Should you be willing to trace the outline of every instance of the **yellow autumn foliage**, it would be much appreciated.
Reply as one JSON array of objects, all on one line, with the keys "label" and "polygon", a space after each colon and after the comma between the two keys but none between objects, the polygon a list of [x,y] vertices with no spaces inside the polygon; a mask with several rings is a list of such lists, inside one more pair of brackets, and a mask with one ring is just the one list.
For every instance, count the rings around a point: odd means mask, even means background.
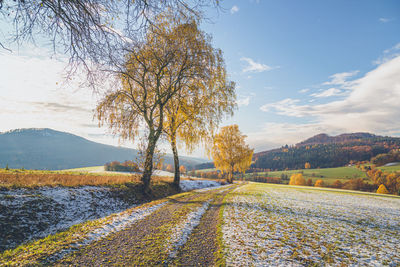
[{"label": "yellow autumn foliage", "polygon": [[217,169],[221,171],[222,173],[227,172],[228,174],[228,182],[232,184],[233,178],[233,172],[240,172],[244,173],[250,167],[254,150],[247,145],[244,140],[246,136],[241,133],[237,124],[222,127],[219,133],[215,135],[213,145],[211,150],[211,154],[214,160],[214,163]]},{"label": "yellow autumn foliage", "polygon": [[295,174],[293,174],[290,178],[289,185],[306,185],[306,181],[304,177],[303,178],[303,174],[299,173]]},{"label": "yellow autumn foliage", "polygon": [[315,182],[314,186],[317,187],[323,187],[324,185],[324,181],[320,179],[319,179]]},{"label": "yellow autumn foliage", "polygon": [[384,184],[381,184],[378,189],[377,192],[377,193],[382,194],[389,194],[389,192]]}]

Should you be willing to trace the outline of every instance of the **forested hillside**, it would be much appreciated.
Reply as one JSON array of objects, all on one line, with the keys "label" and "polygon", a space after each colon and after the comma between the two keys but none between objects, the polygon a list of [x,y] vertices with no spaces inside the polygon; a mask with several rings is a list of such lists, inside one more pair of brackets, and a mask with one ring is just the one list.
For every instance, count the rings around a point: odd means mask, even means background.
[{"label": "forested hillside", "polygon": [[400,138],[390,137],[384,137],[366,133],[358,133],[354,134],[345,134],[333,137],[330,137],[324,134],[317,135],[294,146],[285,146],[278,149],[257,153],[254,156],[254,162],[253,167],[258,168],[275,170],[292,169],[299,169],[304,168],[306,162],[310,163],[312,168],[323,168],[343,166],[347,164],[351,161],[362,161],[369,160],[373,157],[379,154],[388,152],[393,149],[400,148]]}]

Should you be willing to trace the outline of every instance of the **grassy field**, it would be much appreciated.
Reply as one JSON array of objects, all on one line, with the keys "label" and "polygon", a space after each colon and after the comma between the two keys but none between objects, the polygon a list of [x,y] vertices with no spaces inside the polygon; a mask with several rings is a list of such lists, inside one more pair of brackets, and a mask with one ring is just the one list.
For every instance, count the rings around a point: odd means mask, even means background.
[{"label": "grassy field", "polygon": [[61,170],[59,171],[66,172],[104,172],[104,166],[93,166],[91,167],[87,167],[77,168]]},{"label": "grassy field", "polygon": [[397,165],[389,166],[384,166],[378,167],[376,168],[383,170],[381,171],[392,172],[399,172],[400,170],[400,163],[395,164]]},{"label": "grassy field", "polygon": [[[367,178],[366,174],[360,170],[353,166],[349,167],[326,168],[320,169],[304,169],[300,170],[278,171],[274,171],[266,173],[261,172],[256,174],[263,176],[262,175],[270,177],[281,177],[282,174],[286,174],[290,178],[291,175],[296,173],[303,172],[303,176],[307,179],[311,178],[314,183],[317,179],[321,179],[328,183],[332,183],[336,180],[346,181],[352,178]],[[251,177],[252,174],[246,174],[246,177]]]}]

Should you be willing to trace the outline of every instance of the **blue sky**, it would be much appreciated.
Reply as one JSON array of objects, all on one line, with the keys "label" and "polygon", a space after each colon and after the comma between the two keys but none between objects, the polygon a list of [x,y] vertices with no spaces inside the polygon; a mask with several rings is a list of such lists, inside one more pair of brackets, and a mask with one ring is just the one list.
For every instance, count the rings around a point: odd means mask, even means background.
[{"label": "blue sky", "polygon": [[[248,135],[248,143],[258,151],[278,147],[285,144],[293,144],[318,133],[339,134],[345,132],[365,131],[385,135],[400,135],[400,108],[398,104],[400,96],[400,1],[335,0],[327,1],[297,1],[293,0],[269,1],[222,1],[223,12],[208,11],[212,23],[203,23],[201,27],[212,35],[215,46],[223,50],[228,71],[232,80],[236,82],[239,108],[233,117],[223,122],[223,125],[237,123],[244,134]],[[97,128],[91,112],[95,105],[91,92],[87,90],[76,90],[77,82],[65,87],[60,84],[64,63],[60,60],[49,57],[46,48],[27,44],[11,53],[0,50],[0,123],[0,131],[28,127],[47,127],[70,132],[104,143],[117,144],[117,139],[108,134],[106,128]],[[201,148],[193,155],[203,156]],[[121,145],[131,146],[128,142]]]}]

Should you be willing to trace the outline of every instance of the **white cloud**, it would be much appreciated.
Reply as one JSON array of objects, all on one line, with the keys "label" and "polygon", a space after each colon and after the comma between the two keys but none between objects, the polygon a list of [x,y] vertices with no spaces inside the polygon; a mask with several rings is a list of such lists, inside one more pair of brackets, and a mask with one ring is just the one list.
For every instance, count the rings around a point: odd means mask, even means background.
[{"label": "white cloud", "polygon": [[239,11],[239,7],[235,5],[230,9],[230,13],[233,14],[238,12]]},{"label": "white cloud", "polygon": [[308,92],[309,90],[309,88],[307,88],[299,90],[300,91],[298,92],[303,94]]},{"label": "white cloud", "polygon": [[297,99],[295,99],[287,98],[280,101],[273,103],[266,104],[260,107],[260,110],[265,111],[263,112],[274,111],[279,115],[283,115],[295,117],[303,117],[309,114],[309,108],[307,105],[301,106],[297,104],[301,101]]},{"label": "white cloud", "polygon": [[237,105],[240,107],[244,106],[248,106],[250,103],[251,98],[252,98],[256,95],[253,93],[248,94],[250,95],[240,95],[238,96]]},{"label": "white cloud", "polygon": [[250,72],[257,73],[271,70],[275,68],[275,67],[268,66],[268,65],[256,62],[252,59],[247,57],[243,57],[239,60],[247,62],[248,64],[243,70],[243,72]]},{"label": "white cloud", "polygon": [[350,81],[349,83],[348,79],[358,74],[360,72],[358,71],[350,71],[352,72],[347,72],[337,73],[330,76],[331,80],[323,83],[323,85],[335,85],[346,86],[350,85]]},{"label": "white cloud", "polygon": [[[267,104],[261,107],[261,111],[273,111],[279,114],[294,117],[306,117],[314,122],[313,127],[322,127],[327,133],[336,132],[343,132],[366,131],[381,134],[400,134],[400,126],[398,122],[400,111],[400,105],[398,104],[400,97],[400,56],[399,56],[381,65],[353,82],[350,93],[342,100],[333,101],[325,104],[307,104],[301,105],[299,100],[289,98],[273,103]],[[300,133],[304,125],[300,124],[296,126]]]},{"label": "white cloud", "polygon": [[314,93],[310,95],[310,96],[318,98],[323,98],[335,96],[342,95],[343,93],[343,91],[339,89],[335,88],[331,88],[324,90],[318,93]]}]

